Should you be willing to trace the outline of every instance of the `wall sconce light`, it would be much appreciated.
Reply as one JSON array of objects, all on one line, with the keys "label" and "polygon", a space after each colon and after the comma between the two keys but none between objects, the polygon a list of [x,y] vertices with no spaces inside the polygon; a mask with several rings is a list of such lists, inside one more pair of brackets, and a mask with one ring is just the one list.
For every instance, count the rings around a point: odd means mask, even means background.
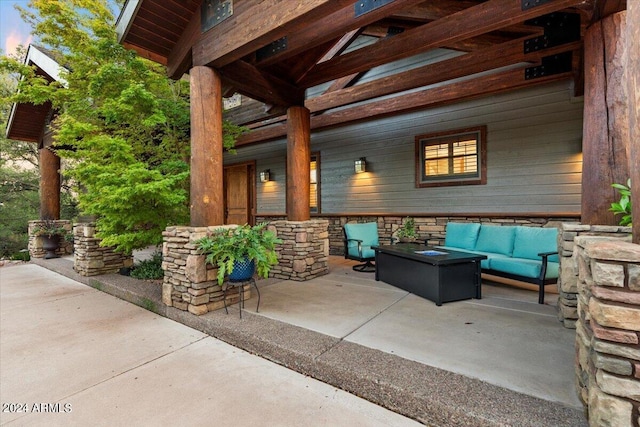
[{"label": "wall sconce light", "polygon": [[356,160],[355,161],[355,173],[362,173],[366,171],[366,161],[365,157],[361,157],[360,159]]},{"label": "wall sconce light", "polygon": [[259,175],[260,182],[264,183],[270,181],[270,171],[271,170],[267,169],[260,172]]}]

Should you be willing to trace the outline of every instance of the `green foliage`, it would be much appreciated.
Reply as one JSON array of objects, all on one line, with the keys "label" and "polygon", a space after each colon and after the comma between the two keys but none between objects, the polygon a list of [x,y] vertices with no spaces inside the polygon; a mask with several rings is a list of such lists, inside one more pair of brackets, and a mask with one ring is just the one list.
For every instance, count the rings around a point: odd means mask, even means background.
[{"label": "green foliage", "polygon": [[415,226],[415,222],[414,218],[406,217],[404,222],[397,232],[397,238],[416,238],[417,236]]},{"label": "green foliage", "polygon": [[151,259],[141,261],[137,264],[136,264],[131,272],[130,276],[139,279],[146,279],[153,280],[162,279],[164,276],[164,272],[162,268],[162,254],[157,251],[152,254]]},{"label": "green foliage", "polygon": [[67,230],[62,226],[53,220],[44,220],[41,224],[33,228],[32,233],[35,236],[56,236],[54,235],[65,237],[69,234]]},{"label": "green foliage", "polygon": [[628,178],[626,185],[616,183],[611,186],[617,190],[621,197],[619,201],[611,204],[610,212],[611,210],[616,215],[622,215],[619,225],[624,226],[632,226],[632,210],[631,187],[631,180]]},{"label": "green foliage", "polygon": [[272,266],[279,262],[275,250],[275,245],[283,242],[272,232],[265,229],[267,224],[263,223],[253,226],[245,225],[234,228],[222,228],[215,230],[213,234],[198,240],[197,245],[200,253],[206,255],[206,262],[218,268],[217,280],[220,285],[224,282],[224,277],[233,272],[235,261],[247,258],[255,261],[258,276],[267,278]]},{"label": "green foliage", "polygon": [[[39,104],[50,101],[59,114],[52,125],[56,131],[54,139],[59,155],[67,160],[66,174],[75,182],[79,206],[83,213],[97,216],[97,236],[103,243],[125,253],[161,242],[163,230],[169,225],[187,223],[189,216],[189,181],[188,160],[190,156],[190,130],[189,85],[184,80],[173,81],[167,78],[165,67],[141,58],[118,43],[115,31],[115,20],[106,0],[30,0],[29,10],[21,10],[22,17],[32,25],[34,34],[57,62],[70,70],[62,73],[65,82],[49,82],[35,74],[33,69],[12,58],[0,58],[0,69],[21,76],[18,90],[8,101]],[[242,129],[225,122],[225,147],[231,149]]]}]

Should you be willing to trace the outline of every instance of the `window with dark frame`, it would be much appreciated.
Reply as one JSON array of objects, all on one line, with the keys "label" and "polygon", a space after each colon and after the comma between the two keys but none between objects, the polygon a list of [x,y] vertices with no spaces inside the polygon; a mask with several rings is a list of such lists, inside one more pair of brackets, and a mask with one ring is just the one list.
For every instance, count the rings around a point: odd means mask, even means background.
[{"label": "window with dark frame", "polygon": [[416,187],[425,187],[486,184],[486,126],[415,136],[416,159]]}]

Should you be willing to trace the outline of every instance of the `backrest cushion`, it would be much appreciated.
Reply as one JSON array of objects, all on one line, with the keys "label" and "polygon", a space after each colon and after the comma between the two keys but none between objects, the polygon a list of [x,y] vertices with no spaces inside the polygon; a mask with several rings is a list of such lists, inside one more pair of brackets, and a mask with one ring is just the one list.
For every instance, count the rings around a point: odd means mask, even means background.
[{"label": "backrest cushion", "polygon": [[511,256],[513,252],[513,246],[515,235],[515,231],[516,227],[512,226],[498,226],[482,225],[478,237],[475,248],[476,251],[489,252]]},{"label": "backrest cushion", "polygon": [[345,233],[348,239],[353,239],[362,240],[362,245],[367,246],[378,245],[378,230],[376,222],[372,222],[368,223],[350,223],[344,225]]},{"label": "backrest cushion", "polygon": [[475,246],[480,228],[480,224],[476,223],[460,223],[450,222],[446,224],[445,246],[473,250]]},{"label": "backrest cushion", "polygon": [[[553,227],[548,228],[530,227],[523,227],[517,227],[515,234],[513,257],[540,260],[538,253],[547,252],[553,252],[558,250],[557,238],[558,234],[557,228]],[[553,261],[555,259],[549,258]]]}]

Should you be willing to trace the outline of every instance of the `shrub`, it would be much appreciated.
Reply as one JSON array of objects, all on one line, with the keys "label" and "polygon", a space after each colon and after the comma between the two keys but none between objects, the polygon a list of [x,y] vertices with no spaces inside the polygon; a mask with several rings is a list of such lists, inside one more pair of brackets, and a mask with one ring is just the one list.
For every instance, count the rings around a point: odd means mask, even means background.
[{"label": "shrub", "polygon": [[162,254],[157,251],[153,253],[152,258],[148,260],[144,260],[135,265],[131,272],[130,276],[139,279],[149,279],[151,280],[162,279],[164,275],[164,272],[162,268]]}]

